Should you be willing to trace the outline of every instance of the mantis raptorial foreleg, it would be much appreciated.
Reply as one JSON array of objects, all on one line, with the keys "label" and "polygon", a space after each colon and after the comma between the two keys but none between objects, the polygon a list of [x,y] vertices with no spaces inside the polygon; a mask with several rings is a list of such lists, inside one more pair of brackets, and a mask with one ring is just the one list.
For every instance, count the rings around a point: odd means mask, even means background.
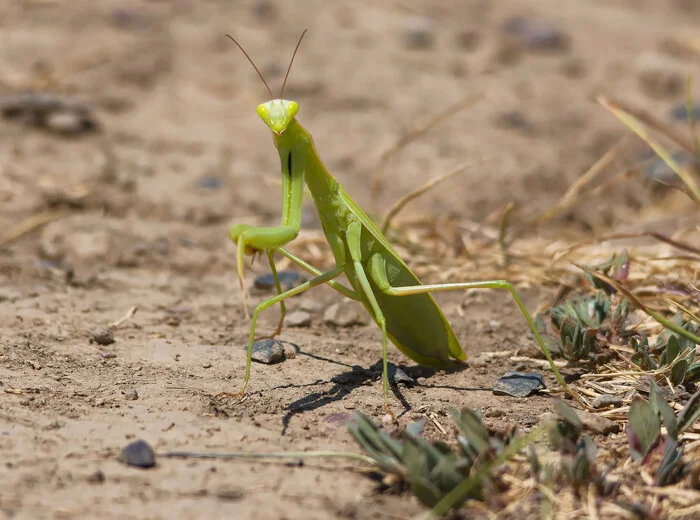
[{"label": "mantis raptorial foreleg", "polygon": [[266,227],[258,227],[245,224],[239,224],[231,227],[229,234],[232,241],[237,244],[237,273],[243,296],[244,311],[248,318],[249,314],[244,275],[244,256],[246,253],[250,254],[264,250],[268,251],[276,249],[284,245],[295,238],[298,234],[299,229],[292,226]]},{"label": "mantis raptorial foreleg", "polygon": [[521,298],[512,284],[505,280],[494,280],[470,282],[452,283],[398,287],[391,286],[387,275],[385,262],[381,255],[375,254],[370,258],[370,276],[384,294],[395,296],[404,296],[445,291],[473,289],[504,289],[509,291],[527,322],[536,340],[550,365],[555,377],[562,388],[578,402],[584,409],[588,406],[583,399],[567,385],[563,377],[556,366],[531,316],[527,310]]},{"label": "mantis raptorial foreleg", "polygon": [[247,356],[244,383],[242,388],[239,393],[233,395],[240,395],[244,394],[250,379],[250,372],[252,360],[252,356],[253,344],[255,340],[255,332],[257,320],[259,313],[275,304],[312,288],[326,283],[332,280],[338,276],[343,272],[343,267],[341,266],[336,268],[299,285],[287,291],[273,297],[258,304],[254,310],[251,321],[251,327],[247,351]]}]

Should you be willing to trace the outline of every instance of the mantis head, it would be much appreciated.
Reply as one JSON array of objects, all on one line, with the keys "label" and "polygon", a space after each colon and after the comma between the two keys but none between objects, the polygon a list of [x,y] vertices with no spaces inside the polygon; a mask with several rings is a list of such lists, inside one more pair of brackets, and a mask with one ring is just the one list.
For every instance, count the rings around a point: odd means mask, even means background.
[{"label": "mantis head", "polygon": [[[300,37],[289,64],[281,90],[279,98],[267,102],[259,105],[257,109],[257,113],[273,132],[278,135],[282,134],[294,120],[299,108],[296,102],[283,99],[284,91],[291,67],[302,40],[308,30],[304,30]],[[248,54],[238,42],[229,35],[225,35],[242,51],[257,73],[270,94],[273,98],[272,92],[262,74]]]},{"label": "mantis head", "polygon": [[257,109],[257,113],[261,118],[275,134],[279,135],[283,133],[294,119],[299,109],[298,103],[291,101],[280,99],[275,99],[259,105]]}]

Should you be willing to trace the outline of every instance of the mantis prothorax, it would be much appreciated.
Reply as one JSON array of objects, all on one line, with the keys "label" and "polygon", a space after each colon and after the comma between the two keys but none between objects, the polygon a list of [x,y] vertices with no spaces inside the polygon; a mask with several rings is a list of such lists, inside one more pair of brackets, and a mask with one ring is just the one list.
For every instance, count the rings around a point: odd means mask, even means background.
[{"label": "mantis prothorax", "polygon": [[[277,227],[258,227],[242,224],[233,226],[228,235],[237,245],[238,276],[244,296],[244,305],[247,310],[243,273],[244,253],[266,252],[279,294],[258,304],[252,315],[244,382],[240,394],[244,393],[249,383],[253,344],[259,313],[277,303],[281,303],[282,315],[274,336],[280,331],[285,311],[284,300],[319,285],[327,284],[348,298],[361,302],[382,332],[384,409],[390,414],[388,398],[387,345],[389,339],[409,358],[424,366],[444,369],[458,366],[467,358],[444,314],[431,296],[432,292],[484,288],[506,290],[510,292],[545,355],[558,382],[579,404],[585,406],[583,400],[569,388],[553,361],[530,315],[513,285],[505,280],[497,280],[423,285],[388,242],[378,228],[326,169],[317,152],[312,137],[295,118],[300,107],[296,102],[283,99],[284,88],[295,56],[305,32],[300,37],[289,65],[279,98],[260,104],[256,112],[271,130],[281,163],[283,201],[281,225]],[[322,272],[286,250],[284,246],[297,236],[301,223],[304,182],[308,187],[318,212],[326,238],[334,256],[336,266],[328,272]],[[311,280],[282,293],[274,262],[274,252],[278,252],[314,276]],[[227,35],[243,52],[255,69],[273,98],[272,92],[250,57],[232,37]],[[335,280],[344,273],[351,287],[347,287]]]}]

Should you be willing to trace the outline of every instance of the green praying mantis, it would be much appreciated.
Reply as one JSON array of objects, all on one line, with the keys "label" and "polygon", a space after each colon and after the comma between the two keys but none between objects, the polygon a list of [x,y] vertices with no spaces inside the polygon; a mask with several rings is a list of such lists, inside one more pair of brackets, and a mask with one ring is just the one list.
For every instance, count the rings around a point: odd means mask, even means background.
[{"label": "green praying mantis", "polygon": [[[364,211],[352,200],[343,187],[327,170],[317,152],[311,134],[295,119],[300,106],[296,102],[283,99],[284,89],[294,59],[306,31],[300,37],[289,64],[279,98],[260,104],[256,112],[270,129],[280,158],[282,179],[282,219],[279,227],[260,227],[243,224],[235,225],[229,231],[230,239],[237,244],[237,273],[243,295],[245,313],[249,316],[244,275],[244,255],[264,252],[268,259],[278,294],[258,304],[252,314],[243,387],[237,395],[244,394],[250,380],[253,344],[259,314],[279,302],[281,307],[281,316],[273,337],[280,333],[286,310],[284,300],[325,283],[347,298],[361,302],[381,331],[382,345],[384,408],[390,415],[387,344],[389,339],[406,356],[423,366],[441,369],[457,367],[466,360],[466,355],[442,311],[430,294],[435,292],[471,289],[505,289],[511,293],[548,361],[555,376],[562,388],[584,406],[582,399],[564,381],[522,300],[512,284],[505,280],[495,280],[423,285]],[[336,264],[333,269],[323,272],[291,253],[284,247],[298,235],[301,224],[304,182],[311,193]],[[274,260],[276,251],[315,277],[287,291],[282,291]],[[227,35],[244,54],[260,77],[272,98],[273,94],[263,76],[243,47],[231,36]],[[350,288],[336,280],[342,274],[346,275]]]}]

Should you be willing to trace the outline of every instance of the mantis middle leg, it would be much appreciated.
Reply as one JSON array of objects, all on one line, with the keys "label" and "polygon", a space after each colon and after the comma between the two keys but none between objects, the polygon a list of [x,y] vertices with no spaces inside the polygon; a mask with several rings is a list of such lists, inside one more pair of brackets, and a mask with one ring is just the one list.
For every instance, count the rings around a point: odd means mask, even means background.
[{"label": "mantis middle leg", "polygon": [[527,310],[521,298],[512,284],[505,280],[495,280],[427,285],[423,285],[400,287],[393,287],[388,280],[385,262],[381,255],[375,253],[370,260],[370,271],[372,279],[384,294],[395,296],[403,296],[444,291],[472,289],[504,289],[509,291],[527,322],[536,340],[550,365],[553,374],[562,388],[584,408],[588,408],[588,406],[580,395],[568,386],[555,364],[531,316]]}]

